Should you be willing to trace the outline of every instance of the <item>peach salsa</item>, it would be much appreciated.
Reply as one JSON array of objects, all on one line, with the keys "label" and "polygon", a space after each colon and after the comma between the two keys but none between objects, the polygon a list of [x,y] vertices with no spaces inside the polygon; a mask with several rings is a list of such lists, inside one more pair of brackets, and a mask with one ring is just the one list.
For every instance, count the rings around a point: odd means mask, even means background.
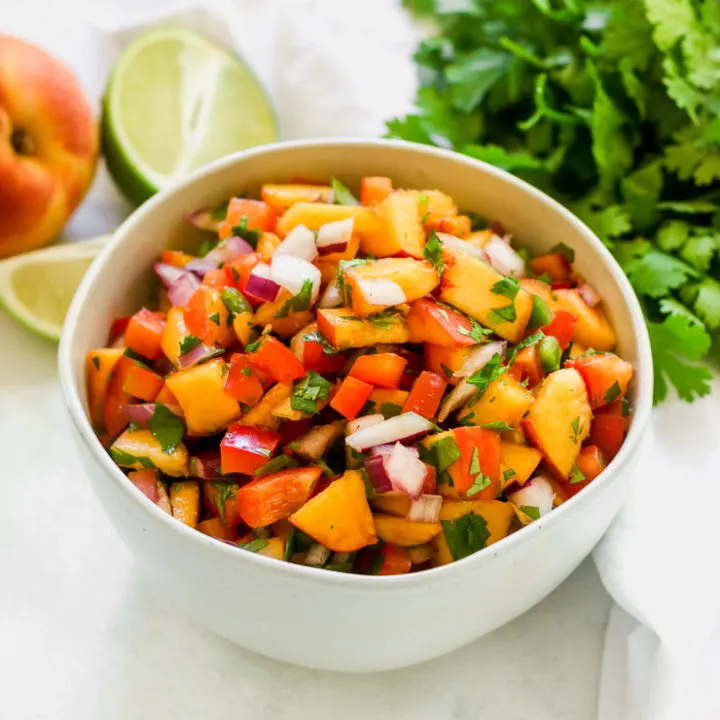
[{"label": "peach salsa", "polygon": [[633,367],[615,354],[616,336],[603,311],[597,291],[573,270],[573,251],[564,245],[533,258],[496,223],[486,226],[478,216],[461,213],[451,197],[437,190],[395,189],[389,177],[364,177],[359,200],[341,183],[264,184],[260,200],[234,197],[217,209],[192,212],[188,221],[209,234],[194,255],[166,249],[153,267],[158,279],[155,303],[111,324],[108,347],[89,352],[87,368],[89,413],[101,440],[135,487],[168,514],[202,533],[261,555],[304,565],[360,574],[402,574],[446,564],[470,555],[542,517],[590,484],[622,447],[629,412],[626,394]]}]

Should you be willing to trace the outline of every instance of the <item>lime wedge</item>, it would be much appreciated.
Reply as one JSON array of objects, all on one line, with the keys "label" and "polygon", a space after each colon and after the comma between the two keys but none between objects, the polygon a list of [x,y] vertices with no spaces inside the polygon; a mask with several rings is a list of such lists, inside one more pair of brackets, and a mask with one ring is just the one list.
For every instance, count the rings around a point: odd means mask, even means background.
[{"label": "lime wedge", "polygon": [[86,271],[109,238],[103,237],[95,240],[63,244],[24,254],[0,262],[0,304],[16,320],[32,332],[54,341],[59,341],[65,316],[76,289]]},{"label": "lime wedge", "polygon": [[199,35],[183,29],[163,28],[143,35],[125,50],[111,76],[104,97],[102,123],[103,148],[111,175],[123,193],[132,201],[138,204],[198,167],[233,152],[278,140],[278,127],[273,108],[258,81],[245,63],[236,55]]}]

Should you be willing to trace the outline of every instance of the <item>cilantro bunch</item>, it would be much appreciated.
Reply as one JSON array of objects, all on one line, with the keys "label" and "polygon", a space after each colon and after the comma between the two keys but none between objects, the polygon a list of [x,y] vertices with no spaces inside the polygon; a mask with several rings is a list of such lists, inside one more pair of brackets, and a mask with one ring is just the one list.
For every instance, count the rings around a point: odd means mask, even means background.
[{"label": "cilantro bunch", "polygon": [[720,361],[720,2],[713,0],[404,0],[405,7],[436,22],[438,34],[422,42],[415,55],[421,82],[414,114],[388,122],[389,136],[450,148],[506,169],[554,196],[583,219],[612,251],[638,294],[647,320],[654,357],[656,403],[666,399],[669,383],[688,402],[710,392],[711,372],[703,362],[710,356]]}]

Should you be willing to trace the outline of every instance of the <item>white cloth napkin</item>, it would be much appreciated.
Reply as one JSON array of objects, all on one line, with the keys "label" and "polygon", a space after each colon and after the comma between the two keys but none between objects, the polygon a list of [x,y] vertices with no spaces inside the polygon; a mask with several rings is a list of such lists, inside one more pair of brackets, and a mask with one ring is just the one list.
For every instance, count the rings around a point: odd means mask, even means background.
[{"label": "white cloth napkin", "polygon": [[[714,516],[720,506],[720,382],[715,383],[716,395],[690,406],[672,400],[654,412],[654,445],[619,518],[594,554],[605,585],[620,606],[613,609],[606,638],[598,720],[708,720],[720,718],[720,687],[712,681],[720,668],[720,579],[716,571],[720,528]],[[3,31],[15,32],[49,48],[73,67],[93,99],[98,100],[112,64],[128,41],[153,25],[169,23],[191,27],[238,49],[262,80],[274,100],[284,139],[332,136],[377,137],[384,132],[384,120],[410,109],[416,85],[412,54],[421,32],[394,0],[214,0],[199,7],[172,0],[95,1],[88,5],[89,24],[69,23],[60,6],[56,10],[39,0],[25,0],[25,6],[37,4],[46,22],[22,20],[26,15],[3,18]],[[102,168],[91,193],[66,230],[70,239],[89,237],[112,230],[129,211]]]}]

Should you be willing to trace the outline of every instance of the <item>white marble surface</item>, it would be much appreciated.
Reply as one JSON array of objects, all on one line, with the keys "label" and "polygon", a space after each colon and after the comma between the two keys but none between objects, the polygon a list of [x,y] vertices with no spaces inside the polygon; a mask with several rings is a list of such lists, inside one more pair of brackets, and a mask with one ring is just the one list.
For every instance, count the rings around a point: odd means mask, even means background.
[{"label": "white marble surface", "polygon": [[[0,522],[0,720],[138,720],[246,717],[264,719],[387,718],[511,720],[595,720],[602,642],[611,602],[589,560],[547,600],[518,620],[452,655],[413,669],[371,676],[343,676],[287,667],[233,646],[165,607],[162,593],[141,573],[105,519],[80,468],[71,442],[56,376],[54,347],[21,331],[0,312],[0,453],[2,457]],[[87,37],[74,22],[89,6],[82,0],[65,0],[60,14],[54,0],[24,0],[25,21],[0,13],[0,31],[19,28],[31,16],[47,22],[35,24],[34,37],[55,35],[70,50]],[[103,173],[92,193],[93,213],[81,212],[69,227],[69,239],[90,237],[109,228],[119,211]],[[141,7],[137,1],[101,0],[93,4],[120,12],[125,6]],[[441,609],[427,622],[442,622],[446,614],[464,611],[461,606]],[[53,10],[61,26],[47,21]]]}]

